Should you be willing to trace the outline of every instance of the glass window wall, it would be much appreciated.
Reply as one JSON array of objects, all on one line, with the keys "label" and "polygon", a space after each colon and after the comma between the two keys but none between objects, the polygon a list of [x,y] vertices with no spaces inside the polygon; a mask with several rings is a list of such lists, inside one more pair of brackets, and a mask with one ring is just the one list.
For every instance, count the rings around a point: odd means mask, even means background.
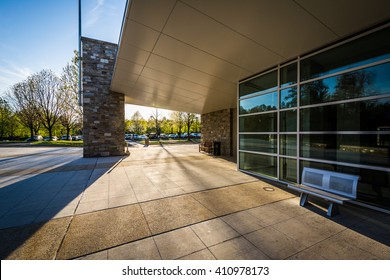
[{"label": "glass window wall", "polygon": [[383,39],[390,37],[390,26],[381,30],[306,57],[288,65],[279,66],[272,71],[241,83],[239,87],[239,140],[238,165],[239,169],[262,176],[271,177],[288,183],[297,183],[304,166],[350,174],[359,175],[358,192],[358,201],[390,209],[390,41]]}]

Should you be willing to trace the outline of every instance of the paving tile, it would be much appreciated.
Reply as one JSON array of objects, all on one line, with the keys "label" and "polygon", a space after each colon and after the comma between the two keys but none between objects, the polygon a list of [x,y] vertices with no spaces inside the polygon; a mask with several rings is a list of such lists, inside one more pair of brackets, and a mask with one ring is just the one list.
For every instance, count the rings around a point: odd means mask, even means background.
[{"label": "paving tile", "polygon": [[123,244],[143,238],[151,235],[139,205],[131,205],[122,207],[114,208],[81,215],[74,216],[74,217],[58,254],[58,259],[69,259]]},{"label": "paving tile", "polygon": [[222,220],[220,219],[215,219],[207,221],[191,226],[191,227],[197,235],[207,247],[214,245],[239,236],[239,233],[236,231]]},{"label": "paving tile", "polygon": [[76,259],[77,260],[107,260],[108,258],[108,250],[104,250],[104,251],[99,252],[87,255]]},{"label": "paving tile", "polygon": [[0,219],[0,229],[13,227],[26,225],[30,224],[39,216],[42,211],[43,210],[39,209],[37,210],[27,211],[15,213],[8,213]]},{"label": "paving tile", "polygon": [[148,238],[133,242],[113,248],[108,250],[108,259],[111,260],[160,260],[161,258],[155,242],[153,238]]},{"label": "paving tile", "polygon": [[216,216],[190,196],[185,195],[176,197],[166,198],[154,201],[146,202],[140,204],[149,226],[153,234],[156,234],[196,223],[210,219]]},{"label": "paving tile", "polygon": [[326,259],[331,260],[372,260],[379,259],[378,257],[370,253],[355,246],[350,243],[345,241],[345,238],[340,238],[336,236],[325,240],[313,246],[312,248],[317,254]]},{"label": "paving tile", "polygon": [[265,226],[266,226],[278,223],[285,220],[291,219],[291,217],[285,212],[280,211],[274,207],[270,204],[265,205],[261,206],[248,210],[247,212],[252,215],[256,218]]},{"label": "paving tile", "polygon": [[50,260],[55,258],[58,249],[69,225],[71,218],[62,218],[43,223],[32,224],[26,226],[0,230],[0,259],[32,260]]},{"label": "paving tile", "polygon": [[163,234],[155,236],[154,239],[156,242],[157,246],[162,258],[166,260],[171,259],[177,259],[184,256],[188,255],[192,253],[206,248],[202,242],[191,229],[190,227],[180,229],[176,230]]},{"label": "paving tile", "polygon": [[296,253],[306,248],[305,246],[299,243],[293,239],[275,229],[271,227],[267,227],[245,235],[246,240],[247,239],[259,249],[273,259],[279,259],[279,260],[287,258]]},{"label": "paving tile", "polygon": [[239,237],[234,239],[218,244],[209,248],[211,252],[217,259],[222,260],[265,260],[270,258],[249,242],[243,237]]},{"label": "paving tile", "polygon": [[183,257],[179,258],[179,260],[215,260],[215,258],[212,254],[208,249],[204,249],[199,251],[198,251]]},{"label": "paving tile", "polygon": [[79,204],[76,210],[76,214],[82,214],[96,211],[103,210],[108,208],[108,199],[102,199],[104,200],[100,200],[83,203],[79,203]]},{"label": "paving tile", "polygon": [[135,195],[126,195],[128,196],[111,197],[108,201],[108,206],[109,208],[121,206],[137,203],[137,199]]},{"label": "paving tile", "polygon": [[344,230],[344,227],[326,220],[326,218],[320,223],[314,221],[312,213],[311,215],[305,215],[290,219],[273,225],[272,227],[276,229],[281,232],[307,247],[315,244],[335,234]]},{"label": "paving tile", "polygon": [[221,219],[227,223],[238,232],[241,234],[244,234],[255,231],[264,227],[265,225],[258,219],[252,215],[248,212],[250,210],[246,210],[246,211],[239,212],[222,217]]},{"label": "paving tile", "polygon": [[[369,236],[364,235],[360,233],[350,229],[346,229],[346,230],[337,235],[332,238],[332,240],[336,240],[341,243],[346,243],[358,248],[371,254],[375,256],[380,259],[390,260],[390,246],[384,242],[379,241]],[[386,240],[390,243],[389,239]]]}]

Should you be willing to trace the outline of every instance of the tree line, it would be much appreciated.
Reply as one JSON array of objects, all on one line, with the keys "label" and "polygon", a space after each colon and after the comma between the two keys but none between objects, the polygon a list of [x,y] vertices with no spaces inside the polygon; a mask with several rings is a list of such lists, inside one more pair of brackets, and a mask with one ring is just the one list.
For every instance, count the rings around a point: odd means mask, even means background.
[{"label": "tree line", "polygon": [[187,133],[188,137],[190,136],[190,133],[196,133],[200,132],[200,126],[201,124],[199,115],[191,113],[184,112],[174,111],[170,113],[169,117],[162,116],[156,108],[147,121],[143,118],[139,111],[137,111],[132,115],[130,119],[125,119],[125,127],[126,133],[142,135],[140,134],[151,134],[153,133],[158,135],[163,134],[178,134],[179,136],[183,133]]},{"label": "tree line", "polygon": [[19,138],[29,134],[31,138],[41,132],[46,132],[50,139],[54,136],[53,132],[58,130],[69,136],[71,132],[80,132],[82,129],[82,107],[78,106],[78,53],[74,50],[74,56],[71,61],[64,67],[61,75],[57,76],[53,71],[45,69],[28,77],[24,80],[14,85],[5,93],[5,97],[0,97],[0,140]]}]

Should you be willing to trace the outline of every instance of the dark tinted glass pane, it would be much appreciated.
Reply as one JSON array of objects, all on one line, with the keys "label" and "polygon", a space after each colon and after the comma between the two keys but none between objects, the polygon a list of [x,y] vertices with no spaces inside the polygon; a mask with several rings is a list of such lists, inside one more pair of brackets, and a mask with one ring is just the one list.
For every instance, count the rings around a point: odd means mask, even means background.
[{"label": "dark tinted glass pane", "polygon": [[297,82],[297,64],[295,63],[288,65],[280,69],[280,86],[282,87],[287,86],[293,84]]},{"label": "dark tinted glass pane", "polygon": [[277,110],[277,102],[278,104],[277,92],[271,92],[273,93],[269,93],[258,96],[240,101],[240,114],[247,114],[252,113],[263,112],[273,110]]},{"label": "dark tinted glass pane", "polygon": [[356,98],[370,96],[389,94],[390,92],[390,63],[387,63],[364,69],[347,73],[302,85],[300,93],[301,97],[300,101],[302,106],[307,105]]},{"label": "dark tinted glass pane", "polygon": [[276,90],[277,86],[277,71],[274,71],[269,73],[253,79],[240,84],[239,87],[239,96],[241,97],[246,95],[255,93],[259,93],[263,91],[268,90],[275,88]]},{"label": "dark tinted glass pane", "polygon": [[354,67],[381,60],[390,57],[390,41],[383,38],[390,38],[390,28],[386,28],[377,32],[350,42],[329,50],[305,59],[301,61],[301,81],[303,81],[321,76],[322,75],[333,73]]},{"label": "dark tinted glass pane", "polygon": [[297,130],[297,111],[295,110],[290,110],[288,111],[281,111],[280,114],[280,131],[283,132],[292,132]]},{"label": "dark tinted glass pane", "polygon": [[360,176],[358,183],[357,192],[357,200],[373,205],[388,209],[390,209],[390,172],[380,171],[368,169],[351,167],[333,164],[320,163],[314,162],[305,161],[301,161],[300,168],[301,166],[300,174],[302,174],[303,167],[309,167],[313,168],[326,170],[333,171]]},{"label": "dark tinted glass pane", "polygon": [[285,108],[289,108],[296,107],[297,105],[297,87],[292,87],[280,91],[280,108],[284,109]]},{"label": "dark tinted glass pane", "polygon": [[297,136],[295,135],[289,135],[291,134],[285,135],[281,134],[280,137],[280,154],[282,155],[293,156],[297,156]]},{"label": "dark tinted glass pane", "polygon": [[260,152],[271,153],[277,153],[277,135],[273,134],[261,135],[246,134],[244,135],[240,135],[240,149],[243,150]]},{"label": "dark tinted glass pane", "polygon": [[276,112],[274,113],[269,113],[257,115],[243,116],[239,118],[240,128],[240,132],[276,132],[277,130],[277,114]]},{"label": "dark tinted glass pane", "polygon": [[297,162],[295,159],[281,158],[280,159],[280,179],[286,181],[292,182],[295,183],[297,182]]},{"label": "dark tinted glass pane", "polygon": [[300,121],[301,131],[375,131],[380,130],[385,127],[390,127],[390,98],[385,98],[383,99],[371,100],[341,104],[301,109],[300,112],[301,116]]},{"label": "dark tinted glass pane", "polygon": [[276,178],[277,174],[277,158],[274,156],[270,156],[254,154],[240,152],[239,159],[239,166],[241,170],[244,170],[264,175],[274,177]]},{"label": "dark tinted glass pane", "polygon": [[327,134],[325,135],[301,135],[300,152],[302,157],[319,159],[357,164],[390,167],[390,135],[353,135]]}]

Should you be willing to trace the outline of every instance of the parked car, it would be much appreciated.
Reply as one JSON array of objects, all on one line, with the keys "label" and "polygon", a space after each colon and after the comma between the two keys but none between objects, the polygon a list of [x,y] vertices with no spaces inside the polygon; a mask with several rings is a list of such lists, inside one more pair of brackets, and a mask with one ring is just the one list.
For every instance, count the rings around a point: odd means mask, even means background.
[{"label": "parked car", "polygon": [[72,141],[79,141],[83,140],[82,136],[80,135],[76,135],[78,136],[72,136]]},{"label": "parked car", "polygon": [[71,135],[67,136],[68,135],[65,135],[61,136],[60,140],[67,140],[71,141],[72,140],[72,136]]},{"label": "parked car", "polygon": [[177,139],[178,138],[178,134],[170,134],[168,135],[170,139]]},{"label": "parked car", "polygon": [[35,136],[27,138],[25,141],[29,142],[34,141],[43,141],[43,137],[40,135],[35,135]]},{"label": "parked car", "polygon": [[48,136],[46,137],[42,140],[47,141],[57,141],[58,139],[58,137],[56,136],[52,136],[51,138]]}]

